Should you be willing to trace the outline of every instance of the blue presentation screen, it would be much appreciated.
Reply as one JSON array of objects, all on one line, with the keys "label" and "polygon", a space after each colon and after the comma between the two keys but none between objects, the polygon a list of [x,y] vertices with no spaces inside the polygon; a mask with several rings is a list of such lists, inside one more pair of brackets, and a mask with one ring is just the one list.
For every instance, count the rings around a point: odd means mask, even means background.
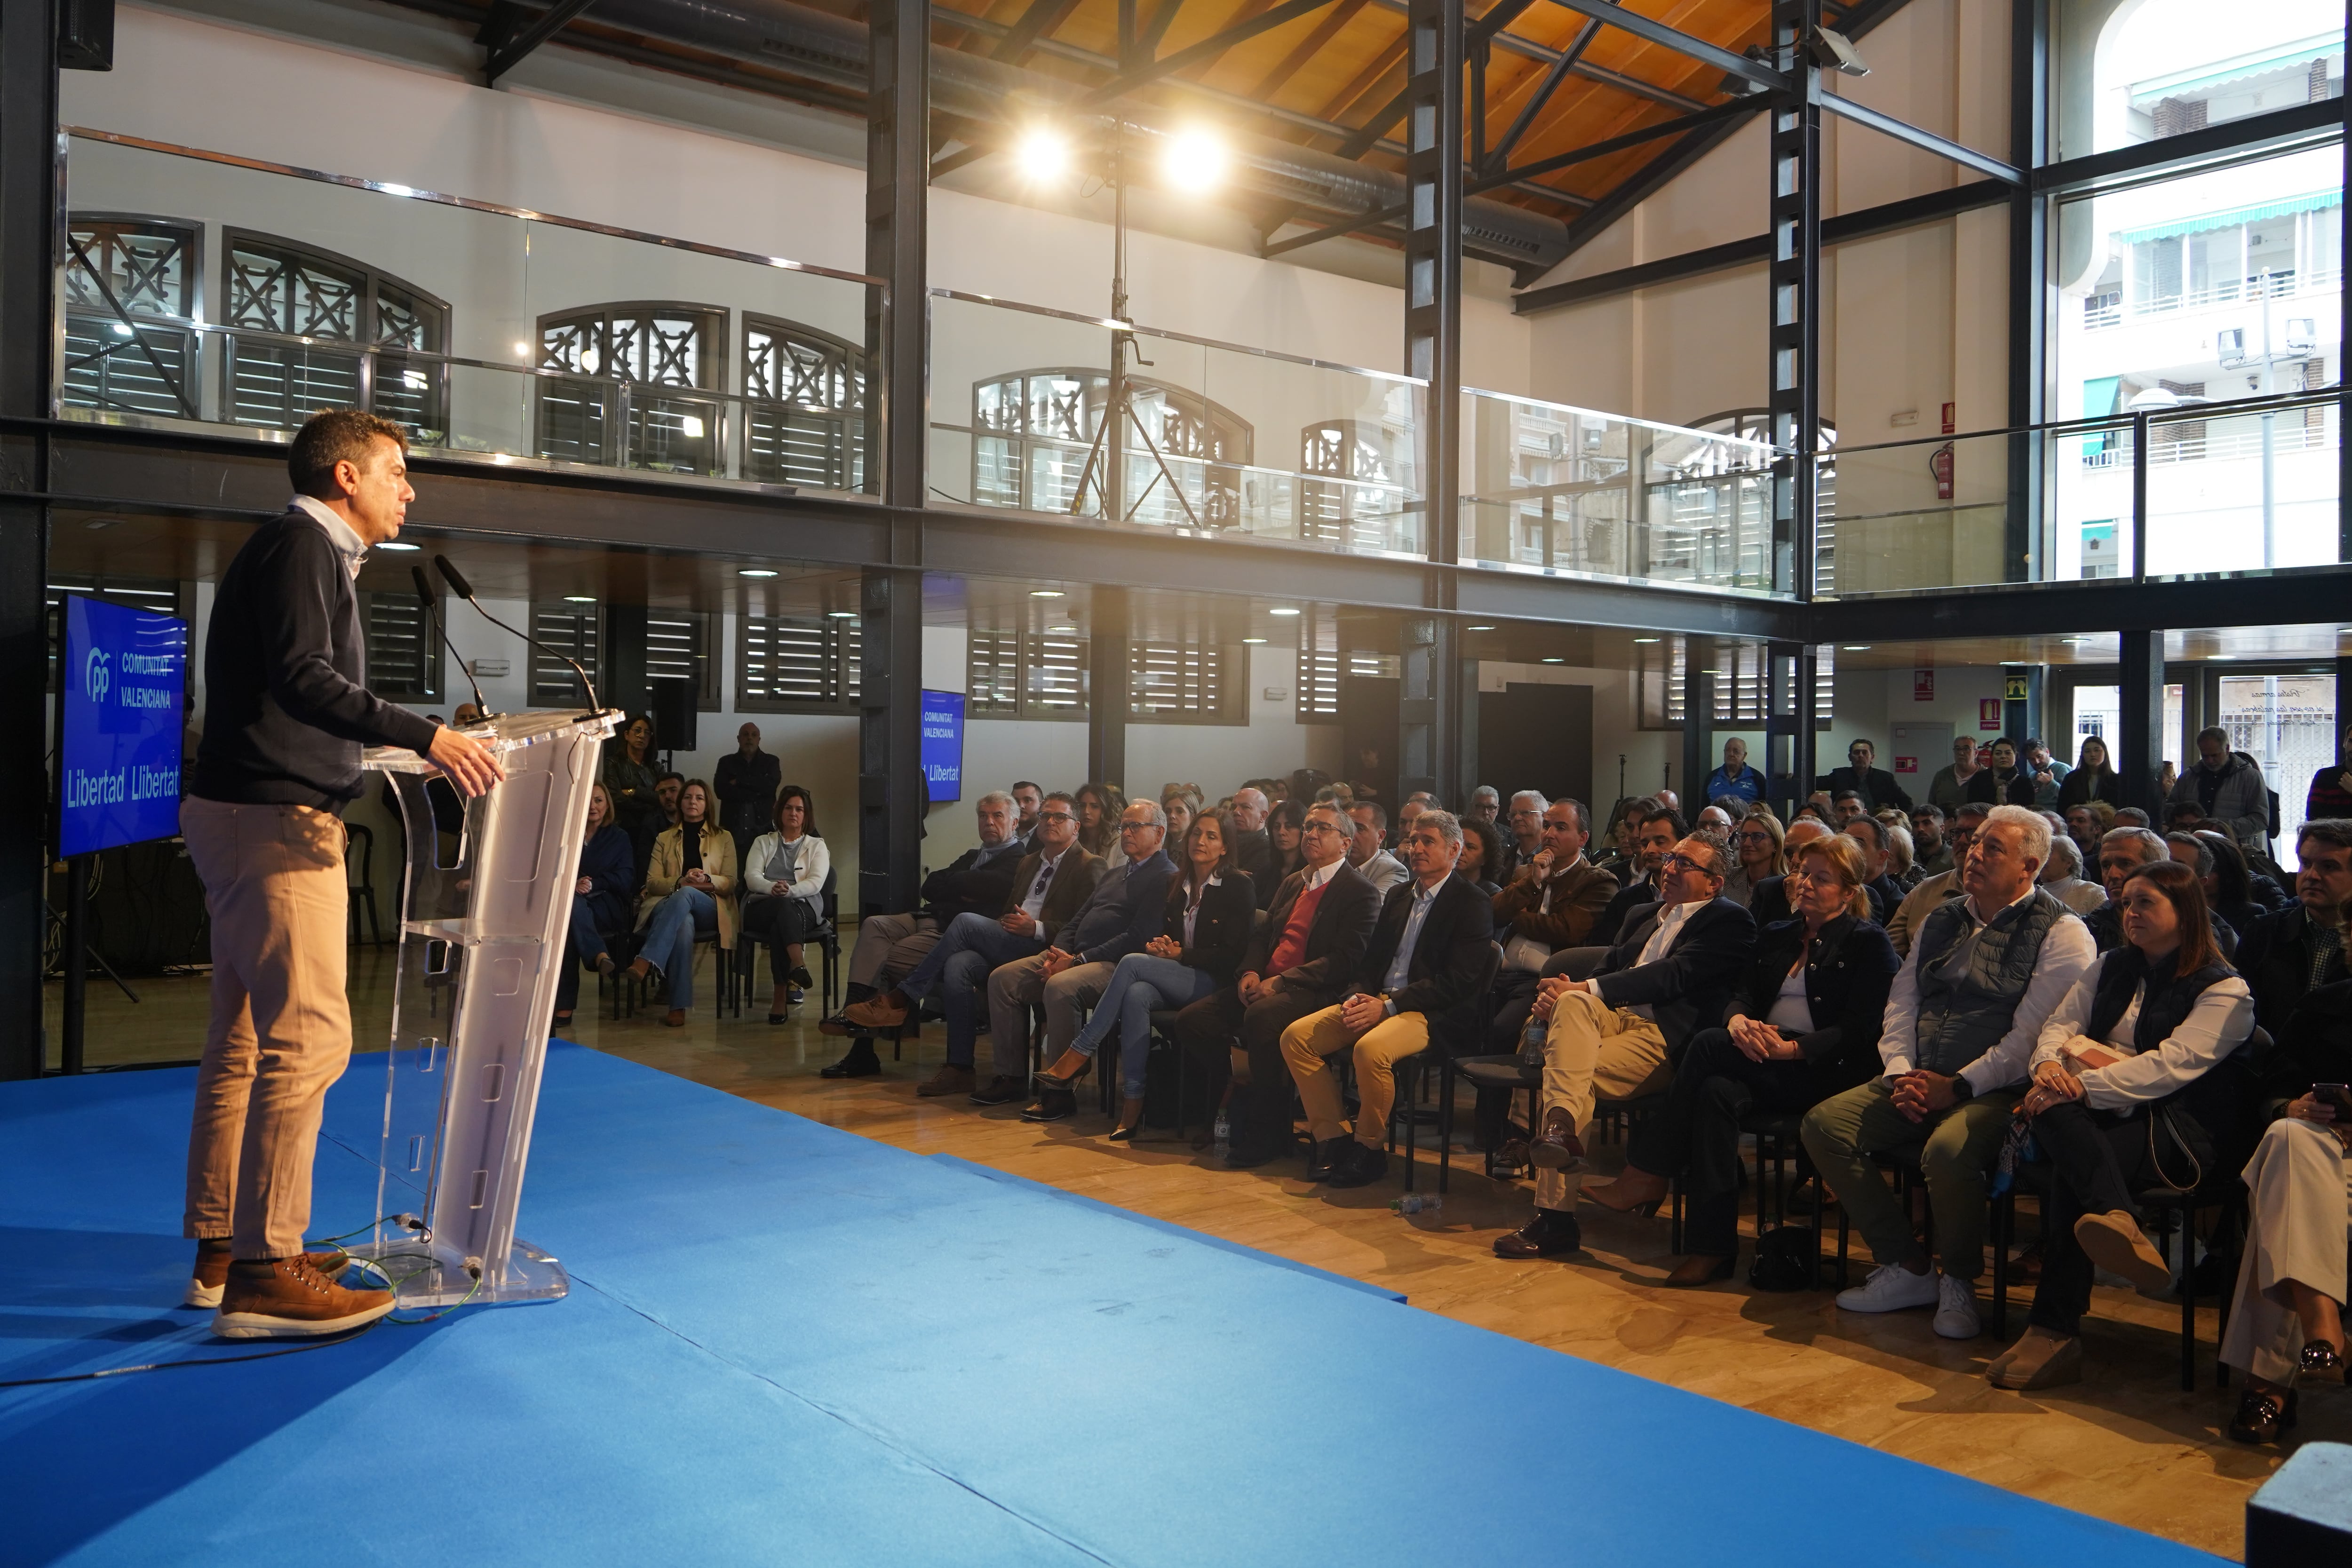
[{"label": "blue presentation screen", "polygon": [[921,693],[920,760],[928,787],[929,801],[935,803],[961,800],[965,698],[963,693],[924,689]]},{"label": "blue presentation screen", "polygon": [[174,835],[178,830],[188,626],[180,619],[76,595],[64,598],[65,640],[59,676],[63,690],[60,760],[60,854],[68,857]]}]

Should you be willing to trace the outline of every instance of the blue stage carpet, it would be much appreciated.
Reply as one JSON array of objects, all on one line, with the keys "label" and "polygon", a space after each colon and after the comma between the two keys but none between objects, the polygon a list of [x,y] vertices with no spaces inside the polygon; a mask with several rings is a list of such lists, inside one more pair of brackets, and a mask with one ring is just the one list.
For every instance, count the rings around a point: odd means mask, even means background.
[{"label": "blue stage carpet", "polygon": [[[562,1258],[575,1288],[562,1302],[472,1310],[277,1361],[0,1392],[0,1563],[478,1560],[573,1564],[1335,1564],[1523,1563],[1805,1564],[1857,1551],[1893,1563],[2213,1564],[2191,1550],[1400,1305],[1378,1291],[949,1160],[921,1158],[593,1052],[559,1045],[549,1062],[520,1233]],[[203,1332],[205,1313],[166,1310],[185,1279],[177,1206],[192,1074],[175,1069],[0,1087],[0,1379],[225,1352]],[[362,1057],[331,1100],[313,1225],[320,1235],[368,1220],[382,1060]]]}]

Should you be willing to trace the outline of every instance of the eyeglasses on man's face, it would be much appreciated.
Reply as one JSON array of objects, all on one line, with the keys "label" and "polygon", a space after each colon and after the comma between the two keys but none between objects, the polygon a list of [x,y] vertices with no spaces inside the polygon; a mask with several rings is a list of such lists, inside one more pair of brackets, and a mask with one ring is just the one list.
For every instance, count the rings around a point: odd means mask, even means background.
[{"label": "eyeglasses on man's face", "polygon": [[1673,853],[1666,856],[1661,863],[1661,870],[1668,874],[1685,871],[1694,871],[1705,876],[1713,876],[1712,868],[1690,857],[1676,853]]},{"label": "eyeglasses on man's face", "polygon": [[1038,821],[1045,823],[1071,823],[1076,821],[1076,817],[1069,812],[1062,810],[1040,812]]},{"label": "eyeglasses on man's face", "polygon": [[1315,835],[1327,833],[1338,835],[1343,835],[1346,831],[1329,822],[1318,819],[1307,821],[1299,830],[1304,835]]},{"label": "eyeglasses on man's face", "polygon": [[1119,831],[1123,833],[1159,830],[1159,826],[1149,822],[1134,821],[1122,821],[1119,825]]}]

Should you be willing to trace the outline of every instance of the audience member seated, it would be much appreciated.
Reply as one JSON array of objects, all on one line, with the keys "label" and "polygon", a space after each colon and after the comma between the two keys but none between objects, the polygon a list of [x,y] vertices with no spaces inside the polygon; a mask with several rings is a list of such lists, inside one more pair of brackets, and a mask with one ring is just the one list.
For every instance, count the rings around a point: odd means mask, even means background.
[{"label": "audience member seated", "polygon": [[1369,881],[1381,896],[1412,879],[1404,865],[1383,848],[1387,829],[1387,813],[1377,801],[1358,801],[1349,807],[1348,814],[1353,825],[1348,858],[1349,865]]},{"label": "audience member seated", "polygon": [[1043,807],[1045,794],[1043,786],[1032,781],[1016,781],[1010,791],[1017,815],[1015,819],[1014,833],[1021,855],[1028,853],[1031,847],[1029,841],[1035,829],[1039,814]]},{"label": "audience member seated", "polygon": [[1987,1368],[1994,1386],[2031,1391],[2081,1380],[2080,1322],[2090,1305],[2095,1265],[2154,1295],[2171,1284],[2170,1266],[2140,1226],[2135,1194],[2150,1189],[2195,1190],[2220,1154],[2242,1153],[2243,1074],[2224,1064],[2253,1028],[2250,993],[2215,947],[2194,869],[2168,860],[2141,867],[2126,879],[2119,902],[2127,943],[2095,959],[2042,1025],[2032,1057],[2032,1085],[2020,1108],[2053,1174],[2043,1205],[2042,1268],[2024,1335]]},{"label": "audience member seated", "polygon": [[2317,769],[2306,793],[2305,819],[2352,819],[2352,727],[2346,728],[2336,761]]},{"label": "audience member seated", "polygon": [[[1992,809],[1973,835],[1961,876],[1966,896],[1937,904],[1927,914],[1892,987],[1880,1043],[1882,1076],[1815,1106],[1804,1118],[1801,1135],[1816,1170],[1844,1207],[1879,1264],[1864,1282],[1838,1295],[1839,1307],[1865,1313],[1934,1306],[1933,1329],[1945,1338],[1972,1338],[1979,1331],[1974,1284],[1982,1272],[1988,1176],[2004,1139],[2042,1026],[2096,955],[2083,923],[2034,881],[2049,854],[2047,825],[2032,810],[2004,805]],[[1942,1269],[1915,1233],[1906,1205],[1892,1192],[1874,1155],[1916,1152],[1926,1183]]]},{"label": "audience member seated", "polygon": [[773,830],[756,838],[742,874],[744,930],[770,948],[772,987],[768,1023],[782,1024],[814,982],[803,961],[803,944],[824,927],[823,888],[831,868],[829,852],[814,820],[813,798],[803,785],[784,784],[773,795]]},{"label": "audience member seated", "polygon": [[2102,837],[2099,853],[2099,870],[2107,902],[2084,917],[2098,952],[2105,952],[2125,944],[2120,921],[2122,884],[2138,868],[2169,858],[2169,847],[2160,836],[2147,828],[2117,827]]},{"label": "audience member seated", "polygon": [[716,931],[720,948],[732,952],[737,943],[737,868],[732,838],[717,822],[710,810],[710,791],[704,780],[683,781],[677,796],[678,824],[662,831],[654,842],[640,898],[636,926],[641,934],[640,952],[628,972],[642,982],[651,975],[665,986],[669,1006],[664,1020],[668,1026],[682,1027],[691,1005],[696,937]]},{"label": "audience member seated", "polygon": [[1693,826],[1693,831],[1711,833],[1723,838],[1728,843],[1732,837],[1736,819],[1721,805],[1712,804],[1702,807]]},{"label": "audience member seated", "polygon": [[[1901,893],[1906,894],[1924,876],[1916,868],[1915,847],[1908,822],[1903,813],[1888,808],[1875,816],[1885,831],[1888,858],[1886,874]],[[1891,915],[1895,905],[1886,911]]]},{"label": "audience member seated", "polygon": [[1914,807],[1910,815],[1910,826],[1913,842],[1913,866],[1920,881],[1953,869],[1956,864],[1952,849],[1946,839],[1947,812],[1930,802]]},{"label": "audience member seated", "polygon": [[1055,792],[1044,796],[1030,851],[1019,861],[996,916],[967,910],[947,925],[931,951],[893,987],[844,1009],[844,1022],[853,1029],[870,1031],[898,1027],[908,1020],[918,1000],[938,988],[946,1022],[946,1062],[916,1090],[924,1099],[973,1091],[978,1016],[987,977],[998,965],[1043,952],[1091,895],[1103,870],[1102,862],[1077,845],[1077,804],[1069,793]]},{"label": "audience member seated", "polygon": [[1991,765],[1979,772],[1969,782],[1968,799],[1983,804],[2006,804],[2032,808],[2036,805],[2036,790],[2032,776],[2019,766],[2018,748],[2007,735],[1990,743]]},{"label": "audience member seated", "polygon": [[1075,794],[1078,816],[1078,846],[1102,861],[1106,871],[1124,862],[1125,854],[1119,827],[1128,804],[1123,793],[1116,786],[1099,781],[1083,784]]},{"label": "audience member seated", "polygon": [[1229,834],[1231,855],[1234,868],[1251,879],[1255,888],[1265,883],[1274,864],[1275,850],[1267,827],[1272,805],[1263,789],[1246,784],[1233,795],[1226,830]]},{"label": "audience member seated", "polygon": [[2071,837],[2053,835],[2051,857],[2041,876],[2041,886],[2065,903],[2074,913],[2085,917],[2109,901],[2103,884],[2083,879],[2081,852]]},{"label": "audience member seated", "polygon": [[[1459,820],[1463,836],[1463,849],[1458,868],[1459,874],[1471,881],[1491,899],[1501,890],[1493,869],[1501,852],[1502,837],[1493,825],[1467,816]],[[1608,879],[1608,886],[1613,891],[1615,885],[1613,879]]]},{"label": "audience member seated", "polygon": [[2060,782],[2053,805],[2063,814],[2070,814],[2074,807],[2095,802],[2104,803],[2111,811],[2125,802],[2120,778],[2112,766],[2105,742],[2096,735],[2084,738],[2075,765]]},{"label": "audience member seated", "polygon": [[1973,736],[1962,735],[1955,738],[1951,746],[1953,763],[1937,772],[1931,783],[1928,800],[1948,815],[1968,801],[1967,784],[1983,765],[1979,757],[1977,743]]},{"label": "audience member seated", "polygon": [[2250,869],[2242,848],[2233,837],[2217,828],[2209,826],[2196,831],[2195,836],[2211,855],[2211,869],[2203,875],[2209,908],[2242,935],[2257,921],[2295,901],[2271,877]]},{"label": "audience member seated", "polygon": [[1232,847],[1233,823],[1229,814],[1209,809],[1196,817],[1179,846],[1181,866],[1170,882],[1157,934],[1118,961],[1088,1019],[1059,1058],[1036,1076],[1037,1101],[1022,1117],[1028,1121],[1064,1120],[1076,1109],[1072,1085],[1089,1069],[1103,1042],[1118,1032],[1123,1101],[1110,1141],[1131,1142],[1140,1131],[1153,1010],[1178,1009],[1232,982],[1254,932],[1256,901],[1247,875],[1238,869]]},{"label": "audience member seated", "polygon": [[[1469,1016],[1479,1005],[1492,953],[1493,911],[1489,900],[1453,872],[1460,851],[1460,826],[1449,813],[1431,809],[1417,815],[1402,846],[1412,880],[1388,893],[1349,993],[1339,1002],[1292,1022],[1280,1036],[1281,1049],[1307,1114],[1316,1148],[1307,1175],[1336,1188],[1361,1187],[1385,1177],[1387,1126],[1394,1100],[1394,1064],[1428,1047],[1433,1026],[1453,1018],[1474,1029],[1480,1020]],[[1339,1086],[1324,1058],[1350,1048],[1360,1107],[1350,1133]]]},{"label": "audience member seated", "polygon": [[1491,828],[1497,822],[1501,808],[1500,793],[1490,785],[1479,785],[1471,792],[1467,809],[1462,819],[1465,822],[1475,822]]},{"label": "audience member seated", "polygon": [[1761,773],[1748,764],[1747,745],[1744,740],[1734,736],[1724,742],[1722,765],[1707,776],[1701,793],[1702,800],[1709,805],[1725,796],[1731,796],[1748,804],[1759,803],[1764,797],[1766,782]]},{"label": "audience member seated", "polygon": [[1498,868],[1498,881],[1508,881],[1509,876],[1541,850],[1541,820],[1549,802],[1537,791],[1519,791],[1510,796],[1504,824],[1512,839],[1507,849],[1506,863]]},{"label": "audience member seated", "polygon": [[1267,908],[1283,882],[1306,865],[1302,830],[1307,804],[1293,798],[1283,801],[1269,814],[1267,831],[1271,851],[1265,879],[1255,881],[1255,892],[1261,910]]},{"label": "audience member seated", "polygon": [[1529,1258],[1577,1251],[1582,1244],[1570,1177],[1587,1170],[1583,1142],[1598,1100],[1622,1100],[1664,1090],[1672,1081],[1671,1063],[1698,1030],[1719,1021],[1754,957],[1756,927],[1748,911],[1719,894],[1732,865],[1727,849],[1717,839],[1690,835],[1671,847],[1658,867],[1659,900],[1638,910],[1591,980],[1549,977],[1539,986],[1533,1012],[1548,1021],[1543,1053],[1541,1126],[1529,1144],[1529,1159],[1538,1168],[1535,1215],[1527,1226],[1495,1241],[1497,1257]]},{"label": "audience member seated", "polygon": [[1043,952],[1009,960],[991,971],[987,984],[994,1075],[968,1097],[974,1105],[993,1106],[1026,1098],[1029,1085],[1029,1007],[1043,1005],[1048,1050],[1055,1060],[1068,1050],[1078,1028],[1077,1015],[1098,1001],[1119,960],[1144,948],[1162,930],[1165,904],[1176,868],[1162,849],[1167,818],[1160,806],[1147,800],[1125,807],[1118,826],[1127,853],[1119,864],[1105,868],[1085,903],[1073,912]]},{"label": "audience member seated", "polygon": [[[2219,1359],[2248,1374],[2249,1384],[2227,1431],[2241,1443],[2274,1442],[2296,1422],[2294,1382],[2301,1372],[2333,1383],[2344,1379],[2347,1350],[2342,1319],[2347,1292],[2345,1218],[2352,1184],[2347,1144],[2352,1144],[2352,1102],[2340,1086],[2352,1082],[2352,979],[2338,977],[2310,991],[2282,1023],[2269,1025],[2276,1046],[2257,1066],[2259,1093],[2286,1100],[2283,1116],[2264,1131],[2242,1174],[2248,1194],[2249,1225]],[[2336,910],[2339,925],[2352,904]]]},{"label": "audience member seated", "polygon": [[1887,828],[1873,816],[1858,815],[1846,819],[1840,832],[1854,840],[1862,851],[1865,870],[1863,889],[1872,906],[1872,919],[1883,927],[1899,907],[1906,891],[1891,875]]},{"label": "audience member seated", "polygon": [[2325,819],[2305,823],[2298,833],[2297,852],[2300,870],[2295,881],[2295,904],[2263,919],[2249,934],[2238,965],[2253,992],[2258,1024],[2278,1039],[2307,994],[2347,976],[2345,905],[2352,900],[2352,819]]},{"label": "audience member seated", "polygon": [[2231,751],[2229,732],[2219,726],[2200,731],[2196,740],[2200,761],[2185,771],[2167,795],[2167,805],[2196,805],[2205,818],[2233,835],[2252,856],[2268,860],[2269,792],[2263,773],[2250,756]]},{"label": "audience member seated", "polygon": [[1882,929],[1870,921],[1860,847],[1848,837],[1833,836],[1802,845],[1788,877],[1797,917],[1759,931],[1756,956],[1723,1026],[1697,1032],[1679,1058],[1666,1106],[1637,1123],[1628,1142],[1626,1170],[1616,1182],[1586,1191],[1589,1201],[1623,1213],[1664,1198],[1675,1173],[1684,1174],[1690,1207],[1685,1231],[1687,1255],[1664,1283],[1687,1288],[1731,1277],[1736,1258],[1742,1118],[1752,1110],[1796,1114],[1874,1076],[1879,1068],[1878,1038],[1897,959]]},{"label": "audience member seated", "polygon": [[1615,881],[1584,857],[1590,836],[1584,805],[1570,797],[1549,803],[1542,821],[1542,848],[1492,900],[1493,929],[1504,952],[1494,989],[1495,1011],[1490,1022],[1491,1050],[1507,1053],[1517,1049],[1544,966],[1555,952],[1593,943],[1596,922],[1619,891]]},{"label": "audience member seated", "polygon": [[[1782,875],[1776,875],[1756,884],[1747,905],[1759,928],[1793,918]],[[1820,817],[1800,816],[1784,832],[1782,843],[1783,861],[1792,865],[1798,850],[1806,844],[1836,835]]]},{"label": "audience member seated", "polygon": [[1160,802],[1168,840],[1181,844],[1197,811],[1195,803],[1196,792],[1187,786],[1171,784],[1163,791]]},{"label": "audience member seated", "polygon": [[2117,824],[2114,808],[2103,799],[2072,804],[2064,808],[2063,814],[2067,826],[2067,835],[2078,847],[2085,868],[2095,871],[2101,841]]},{"label": "audience member seated", "polygon": [[1831,821],[1842,830],[1844,825],[1858,816],[1869,815],[1867,804],[1862,795],[1857,791],[1848,789],[1833,792],[1831,802]]},{"label": "audience member seated", "polygon": [[1925,879],[1906,895],[1892,919],[1885,923],[1890,941],[1899,958],[1905,956],[1922,920],[1943,901],[1963,896],[1961,874],[1974,836],[1992,808],[1981,803],[1968,803],[1956,809],[1943,828],[1946,847],[1954,863],[1953,868]]},{"label": "audience member seated", "polygon": [[1640,819],[1633,847],[1633,874],[1605,907],[1588,935],[1591,944],[1607,946],[1616,942],[1630,916],[1637,910],[1663,900],[1659,887],[1660,868],[1677,842],[1688,836],[1689,830],[1677,812],[1660,804],[1649,807]]},{"label": "audience member seated", "polygon": [[605,784],[592,785],[585,837],[580,855],[563,961],[560,970],[553,1020],[558,1026],[569,1023],[575,1012],[580,973],[583,964],[594,967],[602,974],[612,974],[616,967],[609,948],[629,931],[635,899],[635,852],[627,835],[614,819],[612,797]]},{"label": "audience member seated", "polygon": [[1816,781],[1816,789],[1828,791],[1833,798],[1842,792],[1853,791],[1860,796],[1864,811],[1875,811],[1879,806],[1891,805],[1907,812],[1913,802],[1891,773],[1874,767],[1874,745],[1869,740],[1856,739],[1849,747],[1849,766],[1836,769]]},{"label": "audience member seated", "polygon": [[[1356,976],[1381,905],[1370,882],[1345,864],[1348,832],[1335,805],[1318,803],[1307,811],[1302,831],[1307,864],[1285,880],[1251,942],[1234,982],[1184,1007],[1175,1022],[1181,1046],[1207,1070],[1212,1105],[1221,1102],[1232,1084],[1228,1168],[1245,1169],[1269,1163],[1288,1152],[1292,1085],[1281,1054],[1280,1037],[1291,1023],[1339,1002]],[[1233,1055],[1245,1053],[1247,1081],[1234,1081]]]},{"label": "audience member seated", "polygon": [[[923,909],[908,914],[875,913],[861,919],[847,966],[845,1008],[863,1003],[911,973],[938,943],[943,931],[960,914],[975,913],[992,922],[1004,907],[1024,849],[1015,831],[1016,793],[989,791],[975,802],[978,846],[927,878],[921,889]],[[836,1078],[872,1076],[882,1070],[869,1034],[856,1034],[849,1050],[841,1060],[824,1068],[821,1077]],[[823,1021],[819,1029],[827,1035],[850,1036],[854,1031],[844,1012]]]},{"label": "audience member seated", "polygon": [[1742,820],[1732,837],[1735,864],[1721,895],[1746,907],[1749,905],[1758,887],[1766,880],[1780,877],[1789,869],[1784,855],[1785,828],[1768,812],[1752,812]]}]

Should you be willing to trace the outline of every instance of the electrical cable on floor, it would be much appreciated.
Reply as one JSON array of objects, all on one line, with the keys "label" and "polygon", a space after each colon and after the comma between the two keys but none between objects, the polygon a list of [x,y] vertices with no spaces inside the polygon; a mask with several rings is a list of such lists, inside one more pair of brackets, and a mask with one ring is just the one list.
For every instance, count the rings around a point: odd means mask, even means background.
[{"label": "electrical cable on floor", "polygon": [[[434,1322],[469,1304],[479,1292],[483,1278],[478,1268],[469,1270],[473,1282],[466,1295],[455,1303],[422,1317],[403,1318],[388,1313],[353,1330],[316,1339],[305,1344],[263,1352],[146,1363],[47,1377],[0,1380],[0,1389],[64,1384],[152,1372],[265,1361],[331,1348],[357,1342],[380,1325],[421,1326]],[[435,1268],[430,1252],[394,1251],[377,1258],[349,1258],[349,1264],[383,1279],[396,1299],[400,1285]],[[408,1215],[385,1215],[355,1230],[322,1239],[329,1245],[368,1233],[385,1221],[414,1223]],[[383,1264],[403,1258],[423,1259],[422,1266],[394,1273]]]}]

